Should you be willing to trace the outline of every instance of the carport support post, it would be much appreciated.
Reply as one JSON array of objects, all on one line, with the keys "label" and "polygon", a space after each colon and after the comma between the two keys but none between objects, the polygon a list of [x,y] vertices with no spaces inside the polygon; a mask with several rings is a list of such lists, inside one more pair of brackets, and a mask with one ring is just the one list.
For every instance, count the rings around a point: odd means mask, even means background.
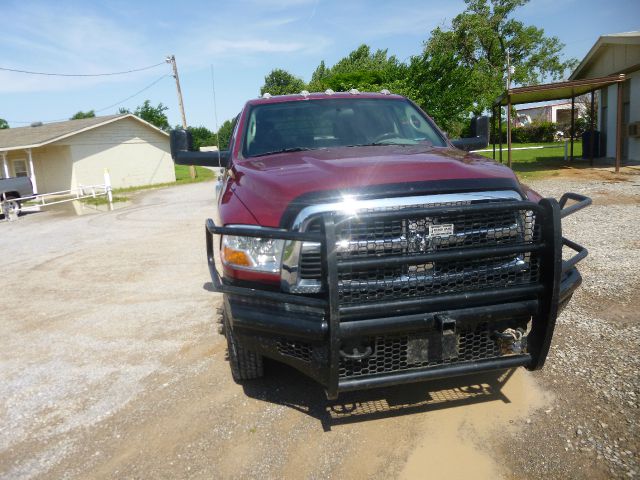
[{"label": "carport support post", "polygon": [[621,163],[622,145],[622,129],[623,89],[623,85],[622,81],[618,81],[617,86],[617,99],[616,140],[616,149],[615,172],[619,173]]},{"label": "carport support post", "polygon": [[575,96],[572,96],[571,101],[571,116],[570,139],[570,152],[569,163],[573,162],[574,158],[574,147],[575,125]]},{"label": "carport support post", "polygon": [[502,105],[501,102],[498,106],[499,124],[499,130],[498,134],[499,140],[499,158],[501,164],[503,160],[502,153],[502,137],[501,133],[502,129]]},{"label": "carport support post", "polygon": [[30,178],[32,185],[34,194],[37,194],[38,192],[35,173],[34,168],[32,155],[32,151],[29,147],[29,149],[26,149],[26,150],[28,157],[29,168]]},{"label": "carport support post", "polygon": [[495,131],[496,111],[495,104],[492,108],[491,129],[491,139],[493,152],[492,155],[493,160],[497,159],[496,158],[496,152]]},{"label": "carport support post", "polygon": [[508,159],[508,168],[512,168],[511,142],[511,98],[509,94],[507,97],[507,137]]},{"label": "carport support post", "polygon": [[9,178],[9,173],[7,159],[7,152],[1,152],[3,163],[4,178]]},{"label": "carport support post", "polygon": [[[590,114],[590,144],[589,146],[590,150],[589,154],[590,166],[593,167],[594,163],[594,122],[594,109],[595,91],[591,90]],[[584,144],[583,147],[584,149]]]}]

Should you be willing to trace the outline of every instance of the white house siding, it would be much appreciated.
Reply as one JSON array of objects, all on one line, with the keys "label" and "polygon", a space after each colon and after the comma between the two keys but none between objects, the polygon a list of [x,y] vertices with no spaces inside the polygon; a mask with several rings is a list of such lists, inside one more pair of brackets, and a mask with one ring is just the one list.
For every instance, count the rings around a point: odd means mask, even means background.
[{"label": "white house siding", "polygon": [[[608,93],[608,103],[606,119],[607,123],[606,156],[614,159],[616,155],[616,138],[615,133],[617,118],[617,95],[618,89],[617,85],[612,85],[607,87]],[[629,123],[640,121],[640,70],[627,75],[629,82],[625,84],[625,88],[630,88]],[[628,160],[640,161],[640,138],[629,137]],[[601,112],[602,104],[600,100],[599,104],[598,121],[601,126],[602,110]],[[626,135],[625,131],[622,136]]]},{"label": "white house siding", "polygon": [[[65,146],[52,146],[51,145],[32,149],[32,156],[38,190],[39,193],[67,190],[71,188],[71,180],[72,164],[69,147]],[[7,160],[10,177],[16,175],[14,160],[24,160],[28,170],[28,155],[27,151],[23,149],[9,151],[7,154]]]},{"label": "white house siding", "polygon": [[[630,81],[625,83],[625,88],[629,88],[629,122],[640,121],[640,71],[636,68],[640,63],[640,46],[637,41],[637,37],[614,36],[610,37],[604,37],[607,43],[601,44],[585,66],[579,70],[579,74],[575,75],[575,79],[593,78],[617,74],[623,71]],[[601,93],[598,109],[598,124],[601,131],[603,127],[603,120],[607,123],[606,148],[606,157],[615,158],[616,154],[617,89],[617,85],[613,85],[606,88],[608,95],[606,118],[603,118],[602,103],[602,95]],[[623,138],[628,138],[628,147],[627,160],[640,161],[640,139],[626,137],[626,132],[623,132]]]},{"label": "white house siding", "polygon": [[622,71],[632,66],[640,63],[640,46],[636,45],[619,44],[615,45],[603,45],[594,57],[591,64],[581,74],[578,78],[592,78],[601,77],[614,74]]},{"label": "white house siding", "polygon": [[59,142],[69,143],[73,162],[72,183],[73,188],[83,185],[98,184],[103,183],[104,168],[109,170],[113,187],[119,188],[170,182],[175,181],[175,170],[170,154],[168,137],[134,119],[125,118],[91,130],[81,133]]},{"label": "white house siding", "polygon": [[612,85],[608,87],[608,103],[606,119],[607,125],[606,152],[607,157],[615,158],[616,154],[616,139],[617,105],[617,85]]},{"label": "white house siding", "polygon": [[39,192],[53,192],[67,190],[71,189],[71,177],[73,166],[70,149],[68,146],[59,146],[49,145],[40,148],[32,149],[32,155],[37,184]]}]

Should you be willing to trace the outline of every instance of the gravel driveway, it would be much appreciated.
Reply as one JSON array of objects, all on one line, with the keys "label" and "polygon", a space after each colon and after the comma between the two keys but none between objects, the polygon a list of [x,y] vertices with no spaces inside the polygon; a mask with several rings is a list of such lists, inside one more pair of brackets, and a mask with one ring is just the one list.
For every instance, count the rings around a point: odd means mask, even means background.
[{"label": "gravel driveway", "polygon": [[337,402],[326,401],[321,388],[288,367],[269,362],[266,379],[241,385],[233,383],[225,357],[227,344],[215,331],[213,318],[221,297],[208,291],[208,273],[204,256],[204,219],[212,214],[212,182],[144,192],[119,211],[80,216],[49,212],[28,215],[13,223],[0,222],[0,273],[5,280],[0,330],[0,478],[384,478],[450,478],[629,477],[638,476],[639,362],[638,292],[640,271],[640,177],[623,182],[551,180],[535,182],[532,186],[547,196],[571,190],[593,194],[595,206],[568,219],[566,230],[592,252],[583,267],[584,285],[560,320],[547,368],[533,374],[521,370],[500,374],[345,395]]}]

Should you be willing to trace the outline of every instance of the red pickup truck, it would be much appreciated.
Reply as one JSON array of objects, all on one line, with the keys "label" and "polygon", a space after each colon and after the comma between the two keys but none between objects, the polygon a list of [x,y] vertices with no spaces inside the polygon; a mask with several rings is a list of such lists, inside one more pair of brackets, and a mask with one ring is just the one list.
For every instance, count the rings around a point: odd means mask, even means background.
[{"label": "red pickup truck", "polygon": [[[263,375],[263,356],[286,362],[323,384],[330,399],[342,392],[522,366],[532,370],[541,368],[547,356],[557,316],[582,281],[575,265],[588,254],[585,248],[561,236],[561,218],[591,203],[589,198],[568,192],[558,201],[542,197],[520,183],[511,170],[487,158],[455,148],[427,115],[409,99],[388,93],[360,93],[354,90],[348,93],[331,92],[280,96],[268,96],[248,101],[236,120],[228,152],[193,152],[189,131],[173,130],[170,140],[175,163],[224,167],[216,219],[206,220],[207,255],[214,289],[224,294],[222,329],[228,341],[230,367],[235,380],[252,379]],[[563,246],[574,251],[573,257],[563,260]]]}]

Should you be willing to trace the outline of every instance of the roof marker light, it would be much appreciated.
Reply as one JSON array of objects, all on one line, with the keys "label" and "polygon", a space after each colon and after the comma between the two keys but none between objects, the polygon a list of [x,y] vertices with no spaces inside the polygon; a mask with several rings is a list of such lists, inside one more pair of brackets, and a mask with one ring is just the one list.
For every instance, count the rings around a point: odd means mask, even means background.
[{"label": "roof marker light", "polygon": [[386,95],[390,95],[391,92],[387,89],[382,89],[380,92],[381,94]]},{"label": "roof marker light", "polygon": [[299,93],[304,97],[308,97],[310,95],[309,91],[305,90],[303,90]]},{"label": "roof marker light", "polygon": [[262,98],[267,99],[271,98],[273,96],[270,93],[266,92],[262,95]]},{"label": "roof marker light", "polygon": [[335,92],[331,89],[326,89],[324,93],[327,95],[333,95]]},{"label": "roof marker light", "polygon": [[349,93],[353,95],[357,95],[361,93],[357,90],[358,89],[352,88],[353,89],[349,90]]}]

